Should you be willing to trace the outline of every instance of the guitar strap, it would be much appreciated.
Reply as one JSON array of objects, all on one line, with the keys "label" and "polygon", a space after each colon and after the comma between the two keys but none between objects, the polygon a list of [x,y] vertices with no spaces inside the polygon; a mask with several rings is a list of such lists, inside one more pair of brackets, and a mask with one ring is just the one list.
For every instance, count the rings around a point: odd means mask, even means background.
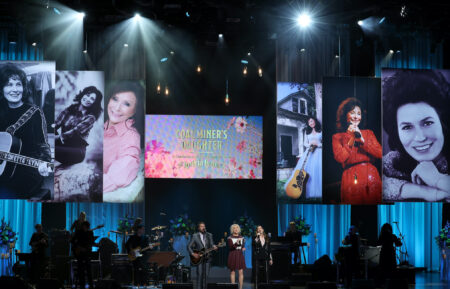
[{"label": "guitar strap", "polygon": [[39,110],[40,109],[36,106],[31,106],[13,125],[9,126],[6,130],[9,134],[14,135],[17,130],[21,127],[32,117],[35,112]]}]

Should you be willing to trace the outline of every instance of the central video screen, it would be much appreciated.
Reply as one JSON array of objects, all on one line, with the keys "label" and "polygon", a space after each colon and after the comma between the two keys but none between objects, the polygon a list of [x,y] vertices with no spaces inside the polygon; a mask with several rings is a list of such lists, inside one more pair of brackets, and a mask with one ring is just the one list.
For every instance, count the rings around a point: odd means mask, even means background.
[{"label": "central video screen", "polygon": [[145,174],[146,178],[217,179],[262,179],[263,142],[263,116],[219,116],[197,115],[146,115],[146,125]]}]

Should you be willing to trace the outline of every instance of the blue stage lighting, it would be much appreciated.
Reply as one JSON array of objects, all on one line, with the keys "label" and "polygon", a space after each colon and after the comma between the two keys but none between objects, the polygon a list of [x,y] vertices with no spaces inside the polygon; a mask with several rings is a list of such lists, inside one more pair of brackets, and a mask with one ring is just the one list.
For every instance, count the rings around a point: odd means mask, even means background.
[{"label": "blue stage lighting", "polygon": [[160,62],[165,62],[169,59],[166,57],[162,58],[161,57]]},{"label": "blue stage lighting", "polygon": [[379,22],[379,24],[382,24],[385,20],[387,18],[383,17],[382,17]]},{"label": "blue stage lighting", "polygon": [[298,25],[302,28],[304,28],[308,27],[311,23],[311,17],[305,12],[303,12],[297,17],[297,21]]},{"label": "blue stage lighting", "polygon": [[61,14],[60,10],[55,7],[56,8],[53,8],[54,13],[58,15],[62,15]]},{"label": "blue stage lighting", "polygon": [[242,59],[241,62],[243,64],[248,64],[248,61],[244,59]]}]

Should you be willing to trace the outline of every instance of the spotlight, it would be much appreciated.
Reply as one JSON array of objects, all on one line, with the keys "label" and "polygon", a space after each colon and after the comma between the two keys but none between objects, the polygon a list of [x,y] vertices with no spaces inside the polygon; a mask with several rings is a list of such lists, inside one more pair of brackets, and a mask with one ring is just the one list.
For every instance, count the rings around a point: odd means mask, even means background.
[{"label": "spotlight", "polygon": [[185,14],[188,19],[190,16],[189,12],[187,10]]},{"label": "spotlight", "polygon": [[167,85],[165,88],[165,95],[168,96],[169,94],[169,89]]},{"label": "spotlight", "polygon": [[392,50],[393,49],[389,50],[389,54],[393,54],[395,52]]},{"label": "spotlight", "polygon": [[225,104],[228,105],[230,101],[228,93],[227,92],[225,99]]},{"label": "spotlight", "polygon": [[360,21],[357,21],[357,23],[359,26],[363,26],[364,22],[362,20],[358,20]]},{"label": "spotlight", "polygon": [[202,69],[201,65],[199,64],[198,63],[196,70],[197,73],[201,73]]},{"label": "spotlight", "polygon": [[385,20],[387,18],[383,17],[379,20],[378,24],[382,24]]},{"label": "spotlight", "polygon": [[219,38],[223,38],[223,34],[221,33],[219,34],[218,35]]},{"label": "spotlight", "polygon": [[406,17],[408,13],[407,14],[407,9],[406,5],[403,5],[400,10],[400,15],[403,19],[404,18]]},{"label": "spotlight", "polygon": [[173,55],[174,55],[174,51],[170,51],[170,54]]},{"label": "spotlight", "polygon": [[337,54],[336,53],[335,58],[339,58],[339,55]]},{"label": "spotlight", "polygon": [[138,13],[136,13],[134,17],[134,21],[139,21],[141,18],[140,14]]},{"label": "spotlight", "polygon": [[80,12],[78,13],[77,14],[77,19],[81,20],[85,17],[85,13],[84,12]]},{"label": "spotlight", "polygon": [[263,76],[263,72],[261,67],[259,65],[258,70],[258,76],[261,77]]},{"label": "spotlight", "polygon": [[38,43],[34,42],[33,41],[32,46],[36,47],[38,45],[36,44]]},{"label": "spotlight", "polygon": [[128,47],[129,45],[126,43],[123,44],[124,47]]},{"label": "spotlight", "polygon": [[244,76],[246,76],[248,72],[247,66],[244,66],[243,71],[242,72]]},{"label": "spotlight", "polygon": [[305,52],[307,50],[305,48],[301,48],[300,51],[301,52]]},{"label": "spotlight", "polygon": [[402,50],[397,50],[396,52],[397,54],[402,52],[400,51]]},{"label": "spotlight", "polygon": [[297,17],[297,21],[298,25],[302,28],[305,28],[309,26],[311,22],[311,17],[305,12],[304,12]]},{"label": "spotlight", "polygon": [[157,90],[157,94],[160,94],[161,92],[161,86],[159,82],[158,83],[156,89]]},{"label": "spotlight", "polygon": [[243,64],[248,64],[248,61],[244,59],[243,58],[240,62]]},{"label": "spotlight", "polygon": [[164,57],[160,59],[161,64],[162,63],[167,61],[169,59],[166,57]]},{"label": "spotlight", "polygon": [[251,52],[248,52],[247,55],[250,56],[251,56]]},{"label": "spotlight", "polygon": [[55,14],[60,15],[61,15],[61,14],[60,10],[55,7],[54,6],[53,10]]},{"label": "spotlight", "polygon": [[87,54],[88,51],[86,49],[82,51],[84,52],[82,53]]}]

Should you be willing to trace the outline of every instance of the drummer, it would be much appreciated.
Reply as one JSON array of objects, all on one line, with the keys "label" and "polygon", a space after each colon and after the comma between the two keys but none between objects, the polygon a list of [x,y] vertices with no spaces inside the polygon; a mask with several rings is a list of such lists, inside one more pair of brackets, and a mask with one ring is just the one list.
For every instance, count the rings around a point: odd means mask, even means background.
[{"label": "drummer", "polygon": [[160,245],[154,248],[155,251],[159,251],[168,246],[165,246],[163,245],[167,243],[167,237],[165,233],[166,226],[161,226],[159,225],[152,228],[152,233],[150,237],[152,243],[160,243]]}]

